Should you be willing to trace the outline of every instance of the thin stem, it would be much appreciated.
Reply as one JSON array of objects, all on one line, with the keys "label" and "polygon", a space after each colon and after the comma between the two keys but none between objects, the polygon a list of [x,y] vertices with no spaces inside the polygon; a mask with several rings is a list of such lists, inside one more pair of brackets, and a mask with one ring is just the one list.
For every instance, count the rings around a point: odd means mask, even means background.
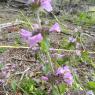
[{"label": "thin stem", "polygon": [[24,17],[28,24],[31,28],[33,30],[34,29],[28,18],[20,11],[21,15]]},{"label": "thin stem", "polygon": [[0,48],[26,48],[26,49],[30,47],[18,46],[7,46],[3,45],[5,46],[0,46]]},{"label": "thin stem", "polygon": [[[53,48],[48,49],[51,51],[61,51],[68,52],[73,53],[71,52],[82,51],[80,50],[73,50],[61,49],[53,49],[55,48],[51,49]],[[0,48],[22,48],[27,49],[31,47],[19,46],[0,46]],[[90,54],[95,54],[95,51],[90,52],[92,51],[90,51],[86,51]],[[83,49],[83,51],[84,51],[84,50]]]},{"label": "thin stem", "polygon": [[59,95],[61,95],[60,89],[58,85],[56,85],[59,93]]},{"label": "thin stem", "polygon": [[40,29],[41,27],[41,22],[40,15],[40,11],[38,9],[36,15],[37,13],[37,21],[39,25]]},{"label": "thin stem", "polygon": [[50,55],[49,51],[48,53],[47,51],[47,56],[49,63],[50,63],[52,72],[54,72],[54,70],[52,62]]}]

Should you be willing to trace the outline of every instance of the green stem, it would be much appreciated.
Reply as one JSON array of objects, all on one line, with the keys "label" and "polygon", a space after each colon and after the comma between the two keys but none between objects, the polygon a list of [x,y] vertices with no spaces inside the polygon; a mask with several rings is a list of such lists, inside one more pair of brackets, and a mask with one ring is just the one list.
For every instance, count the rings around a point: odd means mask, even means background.
[{"label": "green stem", "polygon": [[50,54],[47,50],[47,54],[46,52],[48,60],[50,64],[52,72],[54,72],[54,70],[52,62],[50,55]]},{"label": "green stem", "polygon": [[60,89],[58,85],[56,85],[59,93],[59,95],[61,95]]},{"label": "green stem", "polygon": [[41,27],[41,22],[40,15],[40,11],[39,10],[36,11],[37,13],[36,12],[37,16],[37,21],[39,25],[40,29]]},{"label": "green stem", "polygon": [[31,24],[29,20],[20,10],[21,15],[23,16],[26,21],[25,23],[26,23],[30,26],[32,30],[34,29],[32,25],[32,22]]}]

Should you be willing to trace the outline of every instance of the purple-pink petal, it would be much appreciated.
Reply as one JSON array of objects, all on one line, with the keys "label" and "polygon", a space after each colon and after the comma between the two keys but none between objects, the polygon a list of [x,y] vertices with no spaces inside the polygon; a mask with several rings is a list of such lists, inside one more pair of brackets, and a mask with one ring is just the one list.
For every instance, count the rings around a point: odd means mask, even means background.
[{"label": "purple-pink petal", "polygon": [[61,31],[60,27],[58,23],[55,23],[50,29],[49,31],[52,32],[56,32],[54,31],[58,32],[62,32]]},{"label": "purple-pink petal", "polygon": [[45,1],[41,1],[41,7],[47,11],[50,12],[53,10],[51,5],[50,2],[52,0],[43,0]]},{"label": "purple-pink petal", "polygon": [[66,72],[70,72],[69,66],[64,66],[63,68],[65,71]]},{"label": "purple-pink petal", "polygon": [[65,81],[68,85],[72,86],[73,80],[68,79],[64,79],[64,83]]},{"label": "purple-pink petal", "polygon": [[63,66],[65,67],[59,67],[57,70],[56,75],[61,75],[63,77],[64,83],[65,81],[68,85],[72,85],[73,81],[73,77],[68,66]]},{"label": "purple-pink petal", "polygon": [[74,43],[76,40],[76,38],[70,37],[69,38],[69,42],[70,42]]},{"label": "purple-pink petal", "polygon": [[69,72],[68,72],[64,74],[64,79],[68,79],[66,78],[72,79],[72,74]]},{"label": "purple-pink petal", "polygon": [[48,81],[48,77],[44,76],[42,76],[41,79],[45,81]]},{"label": "purple-pink petal", "polygon": [[28,38],[28,42],[30,46],[31,47],[35,46],[37,43],[42,41],[43,39],[42,35],[40,34],[42,33],[40,33],[32,37],[30,37]]},{"label": "purple-pink petal", "polygon": [[64,74],[64,70],[63,67],[59,67],[56,72],[56,75],[60,75]]},{"label": "purple-pink petal", "polygon": [[21,29],[20,34],[24,41],[25,39],[25,41],[28,40],[28,38],[32,36],[32,33],[24,29]]}]

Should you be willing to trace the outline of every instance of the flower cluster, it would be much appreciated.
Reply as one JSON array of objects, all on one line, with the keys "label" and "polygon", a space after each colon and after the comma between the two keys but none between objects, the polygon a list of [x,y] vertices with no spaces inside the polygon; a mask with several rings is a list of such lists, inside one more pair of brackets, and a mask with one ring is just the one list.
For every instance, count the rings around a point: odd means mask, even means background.
[{"label": "flower cluster", "polygon": [[76,42],[76,38],[70,37],[69,38],[69,42],[73,43]]},{"label": "flower cluster", "polygon": [[51,32],[56,31],[54,32],[58,31],[56,32],[61,32],[61,31],[60,27],[58,23],[55,23],[50,29],[49,31]]},{"label": "flower cluster", "polygon": [[5,82],[7,78],[9,78],[11,73],[14,72],[15,72],[16,68],[16,64],[7,64],[1,69],[0,74],[0,85],[1,85]]},{"label": "flower cluster", "polygon": [[[30,47],[32,47],[36,45],[36,44],[41,42],[43,40],[43,36],[42,35],[39,31],[38,27],[37,26],[38,32],[36,35],[33,35],[33,32],[28,31],[24,29],[21,29],[20,34],[22,39],[29,44]],[[60,32],[61,31],[60,27],[58,23],[55,23],[50,29],[50,30],[47,31],[49,32]],[[35,29],[36,31],[36,28]],[[42,32],[43,32],[43,31],[42,30]]]},{"label": "flower cluster", "polygon": [[42,37],[41,33],[38,34],[34,36],[32,36],[32,32],[22,29],[21,28],[20,34],[24,41],[27,42],[30,46],[30,47],[34,46],[38,43],[42,41],[43,37]]},{"label": "flower cluster", "polygon": [[53,10],[51,4],[51,0],[30,0],[32,1],[28,0],[28,2],[26,3],[30,4],[31,3],[37,5],[39,8],[39,6],[46,10],[46,11],[51,12]]},{"label": "flower cluster", "polygon": [[69,85],[71,86],[73,82],[73,77],[70,70],[68,66],[63,66],[65,67],[59,67],[56,72],[57,77],[58,76],[62,76],[64,81],[65,82]]},{"label": "flower cluster", "polygon": [[41,80],[48,81],[49,80],[47,76],[43,76],[42,75]]}]

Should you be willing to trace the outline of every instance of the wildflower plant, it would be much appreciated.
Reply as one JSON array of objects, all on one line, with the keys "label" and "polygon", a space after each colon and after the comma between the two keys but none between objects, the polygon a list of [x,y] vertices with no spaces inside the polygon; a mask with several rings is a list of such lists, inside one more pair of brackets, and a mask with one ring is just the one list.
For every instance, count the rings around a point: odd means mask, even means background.
[{"label": "wildflower plant", "polygon": [[[39,47],[40,52],[38,54],[37,52],[38,60],[43,63],[42,68],[43,72],[43,76],[41,76],[41,78],[42,82],[46,83],[51,84],[51,90],[53,95],[62,95],[67,91],[71,90],[72,89],[79,89],[84,90],[80,84],[80,82],[77,75],[74,71],[72,67],[74,65],[70,65],[69,63],[73,63],[76,59],[79,62],[87,62],[85,61],[89,60],[84,57],[86,53],[86,56],[89,56],[85,50],[83,45],[82,40],[81,33],[77,31],[74,36],[70,36],[67,40],[67,42],[65,39],[64,43],[62,44],[64,49],[75,49],[74,53],[72,50],[67,50],[67,52],[72,52],[76,55],[70,56],[69,57],[69,58],[65,56],[65,53],[57,54],[56,57],[52,57],[50,51],[54,51],[56,50],[55,48],[51,48],[50,40],[49,37],[50,33],[61,33],[63,29],[64,26],[63,25],[52,12],[53,10],[51,3],[51,0],[32,0],[32,4],[31,2],[33,9],[34,7],[37,9],[35,9],[37,17],[37,24],[32,24],[30,25],[32,30],[29,31],[25,29],[21,29],[20,34],[22,39],[27,43],[30,48]],[[56,21],[50,26],[41,25],[40,11],[41,12],[45,12],[39,9],[41,9],[41,8],[46,11],[52,13]],[[41,53],[45,54],[47,62],[44,61],[42,57],[41,59],[40,54]],[[80,47],[84,48],[83,49],[83,51],[80,50]],[[64,46],[65,41],[66,41],[67,44]],[[58,49],[59,52],[61,52],[61,49]],[[88,61],[91,62],[91,61],[92,60]],[[94,63],[90,64],[93,65],[93,64]],[[54,54],[53,56],[55,56]]]},{"label": "wildflower plant", "polygon": [[[48,84],[50,88],[50,91],[46,94],[45,89],[44,92],[45,94],[39,94],[41,91],[41,93],[43,92],[41,88],[41,90],[38,94],[37,91],[39,90],[39,86],[37,89],[35,81],[30,78],[24,80],[23,75],[24,77],[24,73],[22,76],[22,80],[19,85],[20,85],[23,92],[24,92],[24,89],[28,94],[28,92],[33,94],[33,95],[64,95],[66,91],[67,92],[69,92],[71,90],[85,90],[83,86],[80,85],[81,81],[80,83],[79,77],[77,74],[77,70],[75,70],[74,66],[76,66],[76,63],[80,63],[84,62],[85,63],[90,63],[95,69],[95,65],[93,64],[93,60],[90,58],[89,53],[93,53],[85,50],[85,48],[83,44],[82,37],[83,35],[79,32],[77,31],[73,34],[75,35],[69,35],[69,37],[65,39],[65,36],[62,40],[61,38],[61,44],[58,49],[57,49],[51,45],[49,37],[50,34],[53,33],[61,34],[61,33],[65,34],[63,31],[64,26],[57,18],[53,13],[53,9],[51,4],[52,0],[31,0],[31,2],[27,2],[27,4],[30,4],[32,8],[36,18],[34,19],[36,19],[34,23],[31,22],[29,18],[25,17],[23,13],[21,13],[22,15],[25,19],[23,22],[23,24],[29,26],[24,28],[23,28],[18,32],[20,32],[20,36],[24,43],[25,42],[27,45],[27,47],[34,49],[36,58],[35,59],[41,63],[42,69],[42,74],[40,77],[40,81],[41,79],[40,85],[45,86]],[[43,26],[41,22],[40,12],[41,13],[43,12],[44,13],[48,12],[54,15],[55,21],[51,23],[47,26],[44,24]],[[1,70],[4,71],[7,77],[6,70],[7,68],[9,73],[10,66],[8,66],[4,69]],[[87,86],[91,86],[93,82],[89,82]],[[11,67],[14,72],[14,68],[17,66],[11,66]],[[3,82],[4,81],[0,80],[0,84],[3,84]],[[46,60],[44,60],[43,56],[45,56]],[[14,90],[14,86],[12,84],[12,86]],[[17,85],[18,84],[14,85],[17,86]],[[94,89],[95,87],[95,86],[93,87]],[[95,82],[94,83],[95,85]]]},{"label": "wildflower plant", "polygon": [[[67,88],[71,86],[72,86],[74,79],[73,81],[73,76],[71,71],[68,65],[64,66],[60,65],[62,66],[59,65],[56,69],[57,64],[53,63],[51,56],[50,51],[49,33],[59,33],[61,32],[61,28],[59,23],[57,22],[55,22],[52,26],[46,27],[46,26],[44,27],[41,25],[40,12],[39,8],[41,7],[42,8],[48,12],[52,12],[51,0],[32,0],[32,1],[31,5],[32,3],[39,11],[37,14],[37,24],[32,24],[31,23],[31,27],[33,25],[33,27],[31,31],[29,31],[25,29],[21,29],[20,34],[22,39],[27,43],[30,48],[37,47],[37,45],[40,49],[40,51],[42,51],[45,55],[47,57],[48,63],[43,62],[43,74],[46,74],[41,77],[41,80],[46,82],[51,83],[52,89],[57,89],[57,93],[59,93],[56,95],[60,95],[63,94],[65,90],[65,89],[64,85],[65,87],[67,84]],[[53,75],[55,78],[57,79],[53,79]],[[63,91],[60,92],[61,89],[63,89]],[[40,60],[44,60],[42,59],[40,58]],[[40,57],[39,53],[38,54]],[[62,84],[61,86],[59,85]],[[54,81],[54,85],[53,83]],[[64,89],[63,88],[64,86]]]}]

